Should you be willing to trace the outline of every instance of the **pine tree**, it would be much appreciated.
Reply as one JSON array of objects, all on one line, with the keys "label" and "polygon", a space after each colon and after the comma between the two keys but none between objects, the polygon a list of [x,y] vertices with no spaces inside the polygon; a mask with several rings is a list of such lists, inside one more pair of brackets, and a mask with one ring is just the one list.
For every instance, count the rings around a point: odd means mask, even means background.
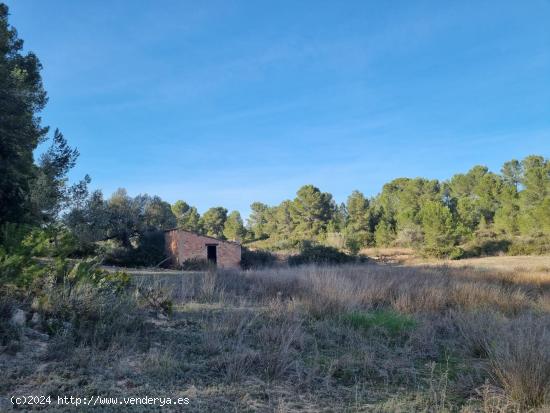
[{"label": "pine tree", "polygon": [[191,206],[184,201],[178,200],[171,207],[172,211],[176,218],[176,225],[180,228],[188,231],[200,233],[201,232],[200,221],[200,215],[195,207]]},{"label": "pine tree", "polygon": [[237,241],[241,241],[245,237],[246,233],[246,229],[244,228],[243,221],[239,212],[237,211],[232,211],[228,216],[225,222],[224,227],[223,234],[228,240]]},{"label": "pine tree", "polygon": [[36,174],[36,168],[33,162],[33,151],[45,138],[48,128],[42,127],[38,114],[44,107],[47,101],[46,93],[43,87],[40,71],[42,67],[37,57],[32,53],[22,54],[23,42],[17,35],[17,31],[8,24],[8,7],[0,2],[0,114],[0,183],[0,225],[6,221],[21,222],[28,219],[30,210],[30,184]]},{"label": "pine tree", "polygon": [[200,220],[200,225],[206,235],[215,237],[220,238],[224,238],[224,226],[227,219],[227,209],[220,207],[214,207],[207,210],[203,215]]},{"label": "pine tree", "polygon": [[297,239],[314,239],[322,235],[326,234],[326,226],[333,216],[335,209],[334,203],[330,194],[321,192],[319,189],[312,185],[305,185],[298,190],[297,195],[292,204],[291,215],[293,220],[296,224],[294,232]]},{"label": "pine tree", "polygon": [[452,215],[450,209],[441,202],[435,201],[427,201],[422,207],[421,212],[422,222],[422,226],[424,234],[424,249],[429,255],[442,256],[447,255],[451,252],[456,240]]}]

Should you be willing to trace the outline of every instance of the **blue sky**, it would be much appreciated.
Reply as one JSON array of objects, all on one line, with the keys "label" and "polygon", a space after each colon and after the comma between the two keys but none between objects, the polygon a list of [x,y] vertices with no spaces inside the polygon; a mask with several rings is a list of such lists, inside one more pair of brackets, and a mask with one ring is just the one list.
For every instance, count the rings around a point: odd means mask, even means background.
[{"label": "blue sky", "polygon": [[250,203],[257,200],[273,205],[292,197],[302,184],[312,183],[342,202],[354,188],[374,196],[386,181],[403,176],[445,179],[476,164],[484,164],[497,172],[504,161],[534,153],[550,156],[550,1],[434,1],[276,1],[88,1],[9,1],[12,24],[17,28],[27,50],[35,51],[44,65],[43,76],[50,100],[43,114],[44,123],[60,129],[81,154],[73,179],[90,173],[93,188],[101,188],[106,195],[123,186],[133,195],[140,193],[156,194],[168,201],[183,199],[202,210],[220,205],[248,214]]}]

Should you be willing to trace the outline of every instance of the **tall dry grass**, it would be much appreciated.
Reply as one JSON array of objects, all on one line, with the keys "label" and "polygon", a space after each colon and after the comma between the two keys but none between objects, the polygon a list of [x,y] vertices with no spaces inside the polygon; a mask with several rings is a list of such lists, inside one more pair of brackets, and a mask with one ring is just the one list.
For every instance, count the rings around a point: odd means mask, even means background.
[{"label": "tall dry grass", "polygon": [[[332,392],[337,384],[383,386],[390,388],[422,388],[420,397],[414,396],[414,411],[458,411],[453,406],[456,398],[473,402],[461,402],[463,411],[505,412],[544,409],[549,406],[550,376],[550,281],[541,273],[535,277],[525,271],[490,271],[486,269],[426,266],[418,267],[368,265],[348,265],[333,267],[310,266],[246,271],[221,271],[204,275],[186,275],[167,277],[154,281],[165,290],[170,290],[176,307],[184,308],[191,303],[215,303],[220,314],[204,323],[202,348],[223,376],[225,383],[240,383],[253,377],[264,382],[285,381],[304,391],[316,391],[320,386]],[[407,411],[408,399],[392,398],[383,411]],[[453,358],[447,374],[435,370],[446,364],[443,359],[448,352]],[[413,320],[413,327],[394,334],[400,328],[399,319]],[[357,318],[354,325],[345,324],[350,314]],[[382,319],[381,325],[372,320],[373,314]]]},{"label": "tall dry grass", "polygon": [[253,301],[270,299],[278,296],[300,300],[312,314],[322,316],[332,315],[344,311],[389,307],[401,312],[413,314],[422,313],[442,313],[452,309],[468,311],[490,309],[509,315],[514,315],[529,310],[539,309],[547,303],[550,286],[534,286],[530,284],[514,283],[508,282],[510,275],[500,277],[493,274],[488,276],[482,271],[473,270],[465,274],[453,268],[423,268],[389,267],[373,265],[351,266],[325,267],[308,266],[295,269],[290,268],[243,272],[229,271],[218,274],[218,289],[234,296],[244,296]]},{"label": "tall dry grass", "polygon": [[550,324],[548,318],[535,317],[531,315],[526,315],[504,325],[502,331],[488,347],[489,358],[492,372],[497,382],[501,384],[507,395],[513,400],[519,402],[521,406],[526,408],[543,405],[548,399],[550,388]]}]

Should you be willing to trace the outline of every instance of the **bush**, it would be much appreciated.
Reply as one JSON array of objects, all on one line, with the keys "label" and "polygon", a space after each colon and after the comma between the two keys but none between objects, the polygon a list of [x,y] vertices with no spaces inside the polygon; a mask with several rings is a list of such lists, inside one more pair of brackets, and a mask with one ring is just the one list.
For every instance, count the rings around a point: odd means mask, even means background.
[{"label": "bush", "polygon": [[165,239],[163,231],[150,231],[140,235],[138,243],[138,248],[135,250],[134,257],[136,265],[152,266],[156,266],[166,258],[165,247]]},{"label": "bush", "polygon": [[46,228],[34,228],[23,240],[21,245],[27,249],[32,256],[43,257],[66,257],[73,256],[80,251],[78,249],[78,243],[75,236],[66,229],[55,226],[50,226]]},{"label": "bush", "polygon": [[23,240],[28,236],[32,229],[30,226],[19,224],[5,223],[0,226],[0,248],[2,248],[5,253],[23,255],[28,253],[28,248],[23,244]]},{"label": "bush", "polygon": [[288,264],[293,266],[307,264],[340,264],[353,262],[354,258],[332,247],[314,244],[309,241],[302,241],[299,246],[299,254],[289,257]]},{"label": "bush", "polygon": [[550,253],[550,237],[542,235],[537,237],[521,239],[523,238],[514,239],[509,247],[507,251],[509,255],[542,255]]},{"label": "bush", "polygon": [[246,248],[243,248],[241,258],[241,267],[244,269],[253,269],[257,268],[270,267],[274,265],[277,259],[275,255],[268,251],[262,250],[250,250]]},{"label": "bush", "polygon": [[207,260],[202,258],[191,258],[181,263],[180,268],[185,271],[206,271],[214,269],[215,265]]},{"label": "bush", "polygon": [[510,240],[504,239],[480,239],[476,238],[474,241],[464,246],[464,258],[472,257],[489,256],[498,255],[502,253],[507,253],[509,249],[511,244]]},{"label": "bush", "polygon": [[173,302],[170,297],[170,293],[168,289],[165,289],[158,286],[140,286],[137,290],[140,299],[145,305],[147,307],[155,311],[159,311],[167,315],[171,315],[173,312]]},{"label": "bush", "polygon": [[39,268],[35,262],[29,257],[24,255],[14,254],[13,255],[7,254],[0,246],[0,283],[5,284],[13,284],[19,286],[29,286],[34,278],[36,277],[39,272]]},{"label": "bush", "polygon": [[94,286],[100,291],[109,291],[117,294],[120,293],[130,284],[131,278],[129,274],[121,271],[110,272],[100,268],[101,260],[96,257],[83,260],[73,264],[66,260],[58,259],[45,271],[48,275],[53,275],[56,284],[65,286],[72,288],[82,284],[89,284]]},{"label": "bush", "polygon": [[137,246],[124,247],[119,242],[112,240],[102,243],[101,248],[105,257],[104,262],[109,265],[121,266],[128,267],[155,266],[159,264],[166,259],[165,248],[165,242],[164,233],[160,231],[150,231],[137,236],[133,243]]},{"label": "bush", "polygon": [[421,249],[422,255],[426,257],[433,257],[442,259],[445,258],[453,259],[454,260],[459,259],[464,257],[464,251],[461,247],[457,246],[437,246],[434,245],[430,246],[426,246]]},{"label": "bush", "polygon": [[93,286],[83,284],[71,289],[61,286],[56,287],[48,293],[48,306],[41,309],[44,316],[44,328],[52,334],[63,337],[68,350],[79,345],[92,346],[104,350],[113,344],[126,345],[132,342],[142,343],[145,330],[145,318],[141,311],[137,308],[135,300],[126,294],[116,294],[111,291],[99,290]]},{"label": "bush", "polygon": [[484,232],[478,231],[474,239],[463,246],[464,250],[464,258],[484,256],[491,256],[504,254],[509,255],[542,255],[550,253],[550,238],[544,235],[533,237],[507,237],[501,234],[500,235],[493,232]]}]

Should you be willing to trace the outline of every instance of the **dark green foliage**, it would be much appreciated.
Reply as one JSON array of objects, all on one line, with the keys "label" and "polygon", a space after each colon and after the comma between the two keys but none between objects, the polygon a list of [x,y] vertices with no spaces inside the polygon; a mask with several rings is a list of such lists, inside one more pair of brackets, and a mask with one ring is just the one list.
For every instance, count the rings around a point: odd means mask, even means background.
[{"label": "dark green foliage", "polygon": [[32,284],[33,280],[42,275],[43,273],[41,265],[34,260],[29,256],[25,254],[6,254],[0,247],[0,284],[11,284],[22,287],[26,287]]},{"label": "dark green foliage", "polygon": [[449,208],[441,202],[433,201],[427,201],[422,207],[420,213],[424,235],[424,250],[427,254],[440,257],[447,256],[452,252],[455,245],[455,228],[451,212]]},{"label": "dark green foliage", "polygon": [[100,268],[101,261],[97,258],[82,260],[72,265],[62,260],[58,261],[57,265],[58,271],[56,275],[58,284],[62,284],[65,286],[92,285],[99,290],[117,294],[121,293],[129,284],[131,280],[130,275],[122,271],[110,272]]},{"label": "dark green foliage", "polygon": [[506,252],[510,255],[539,255],[550,254],[550,237],[543,235],[539,235],[539,236],[527,238],[522,238],[520,237],[513,239],[508,248]]},{"label": "dark green foliage", "polygon": [[110,239],[115,239],[121,243],[123,247],[130,248],[134,237],[143,235],[148,232],[160,231],[176,227],[176,219],[169,204],[163,201],[158,196],[140,195],[133,198],[128,195],[125,189],[118,189],[108,200],[104,200],[101,192],[97,191],[91,194],[79,207],[75,208],[65,217],[64,222],[78,238],[81,243],[86,243]]},{"label": "dark green foliage", "polygon": [[148,266],[157,265],[166,258],[164,248],[164,236],[162,231],[176,226],[176,219],[169,204],[155,196],[141,195],[131,198],[124,189],[118,189],[109,200],[104,200],[101,192],[95,191],[79,207],[72,210],[64,217],[64,222],[75,236],[77,245],[76,251],[97,251],[93,244],[99,241],[107,241],[103,247],[107,262],[111,264],[129,266]]},{"label": "dark green foliage", "polygon": [[299,254],[290,256],[288,260],[289,265],[293,266],[307,264],[341,264],[353,262],[354,258],[342,252],[335,248],[322,245],[314,244],[308,241],[304,241],[300,243],[299,250]]},{"label": "dark green foliage", "polygon": [[224,239],[224,229],[225,223],[227,219],[227,209],[220,207],[213,207],[206,211],[203,215],[200,220],[200,225],[203,231],[206,235],[222,239]]},{"label": "dark green foliage", "polygon": [[164,232],[160,231],[149,231],[139,235],[138,246],[134,251],[140,265],[148,266],[157,265],[166,258],[165,247],[165,241]]},{"label": "dark green foliage", "polygon": [[[387,183],[376,197],[368,199],[358,191],[354,191],[349,197],[346,205],[336,206],[330,195],[311,185],[300,188],[295,199],[273,207],[257,202],[253,203],[249,227],[257,238],[264,239],[253,243],[255,247],[277,250],[285,249],[290,250],[301,240],[308,240],[356,253],[367,246],[389,247],[393,246],[412,247],[430,256],[457,258],[479,254],[509,253],[524,251],[545,251],[545,243],[539,240],[550,238],[550,163],[545,157],[532,155],[520,161],[514,160],[504,163],[500,174],[490,172],[486,166],[475,166],[465,173],[455,175],[448,181],[442,182],[420,178],[399,178]],[[493,233],[491,240],[484,234]],[[520,241],[513,237],[527,237]]]},{"label": "dark green foliage", "polygon": [[133,242],[127,248],[117,242],[111,243],[115,245],[106,249],[104,262],[109,265],[114,265],[130,267],[131,266],[156,266],[166,259],[164,233],[161,231],[149,231],[133,237]]},{"label": "dark green foliage", "polygon": [[199,233],[202,231],[200,225],[200,216],[196,208],[189,205],[185,202],[181,200],[177,200],[172,206],[172,211],[176,219],[177,227],[189,231]]},{"label": "dark green foliage", "polygon": [[79,204],[88,196],[87,186],[91,181],[90,177],[86,175],[84,179],[78,183],[71,186],[67,185],[67,174],[75,165],[79,154],[77,150],[70,147],[62,134],[56,129],[50,146],[46,152],[41,155],[35,175],[31,185],[30,197],[32,209],[32,214],[36,219],[38,223],[51,223],[56,221],[62,211],[74,204]]},{"label": "dark green foliage", "polygon": [[186,260],[181,264],[180,268],[185,271],[207,271],[216,267],[206,259],[198,258],[192,258],[187,260]]},{"label": "dark green foliage", "polygon": [[226,221],[225,221],[223,233],[226,239],[234,241],[241,241],[246,235],[246,229],[244,228],[243,221],[239,212],[237,211],[232,211],[228,216]]},{"label": "dark green foliage", "polygon": [[268,251],[264,250],[251,250],[243,247],[241,258],[241,267],[244,269],[252,269],[269,267],[274,265],[277,261],[277,257],[272,253]]},{"label": "dark green foliage", "polygon": [[395,239],[396,236],[394,226],[389,222],[384,219],[381,219],[376,227],[374,236],[375,236],[376,245],[384,247],[385,246],[390,246]]},{"label": "dark green foliage", "polygon": [[24,242],[31,233],[32,229],[29,225],[6,223],[0,227],[0,285],[4,284],[15,285],[21,287],[29,286],[35,278],[39,277],[42,273],[42,266],[32,257],[33,245],[29,243]]},{"label": "dark green foliage", "polygon": [[499,236],[493,232],[483,232],[479,231],[472,241],[464,245],[464,249],[463,258],[474,257],[489,256],[508,253],[512,243],[511,239],[497,237]]},{"label": "dark green foliage", "polygon": [[30,184],[36,171],[36,167],[33,161],[33,152],[40,142],[45,138],[48,128],[41,126],[38,114],[44,107],[47,101],[46,93],[43,87],[40,71],[42,67],[37,57],[32,53],[22,54],[23,41],[17,37],[17,31],[8,24],[8,7],[0,2],[0,114],[0,187],[0,224],[7,222],[21,222],[29,219],[30,209]]},{"label": "dark green foliage", "polygon": [[369,206],[369,202],[360,191],[354,191],[348,198],[347,203],[344,208],[339,208],[340,214],[343,218],[344,226],[343,231],[345,235],[345,244],[347,249],[353,254],[358,253],[360,249],[371,244],[374,238],[373,229],[373,221],[372,212]]},{"label": "dark green foliage", "polygon": [[0,226],[6,222],[43,224],[55,221],[61,211],[85,197],[90,178],[87,176],[77,184],[70,186],[67,177],[69,170],[74,167],[78,154],[77,150],[70,147],[59,130],[55,131],[50,147],[42,154],[37,164],[34,163],[33,151],[46,140],[48,128],[41,125],[39,114],[45,107],[47,100],[40,73],[42,67],[37,57],[32,53],[22,54],[23,41],[17,37],[17,31],[8,24],[8,7],[0,2],[0,180]]},{"label": "dark green foliage", "polygon": [[259,202],[255,202],[250,205],[251,211],[250,215],[248,219],[248,225],[256,240],[257,239],[263,239],[268,237],[269,235],[267,231],[267,225],[269,217],[268,211],[269,207],[265,204]]},{"label": "dark green foliage", "polygon": [[295,232],[302,239],[314,239],[324,233],[328,224],[334,213],[336,208],[330,194],[321,192],[318,188],[312,185],[306,185],[298,190],[297,195],[290,209],[290,217],[296,224]]}]

